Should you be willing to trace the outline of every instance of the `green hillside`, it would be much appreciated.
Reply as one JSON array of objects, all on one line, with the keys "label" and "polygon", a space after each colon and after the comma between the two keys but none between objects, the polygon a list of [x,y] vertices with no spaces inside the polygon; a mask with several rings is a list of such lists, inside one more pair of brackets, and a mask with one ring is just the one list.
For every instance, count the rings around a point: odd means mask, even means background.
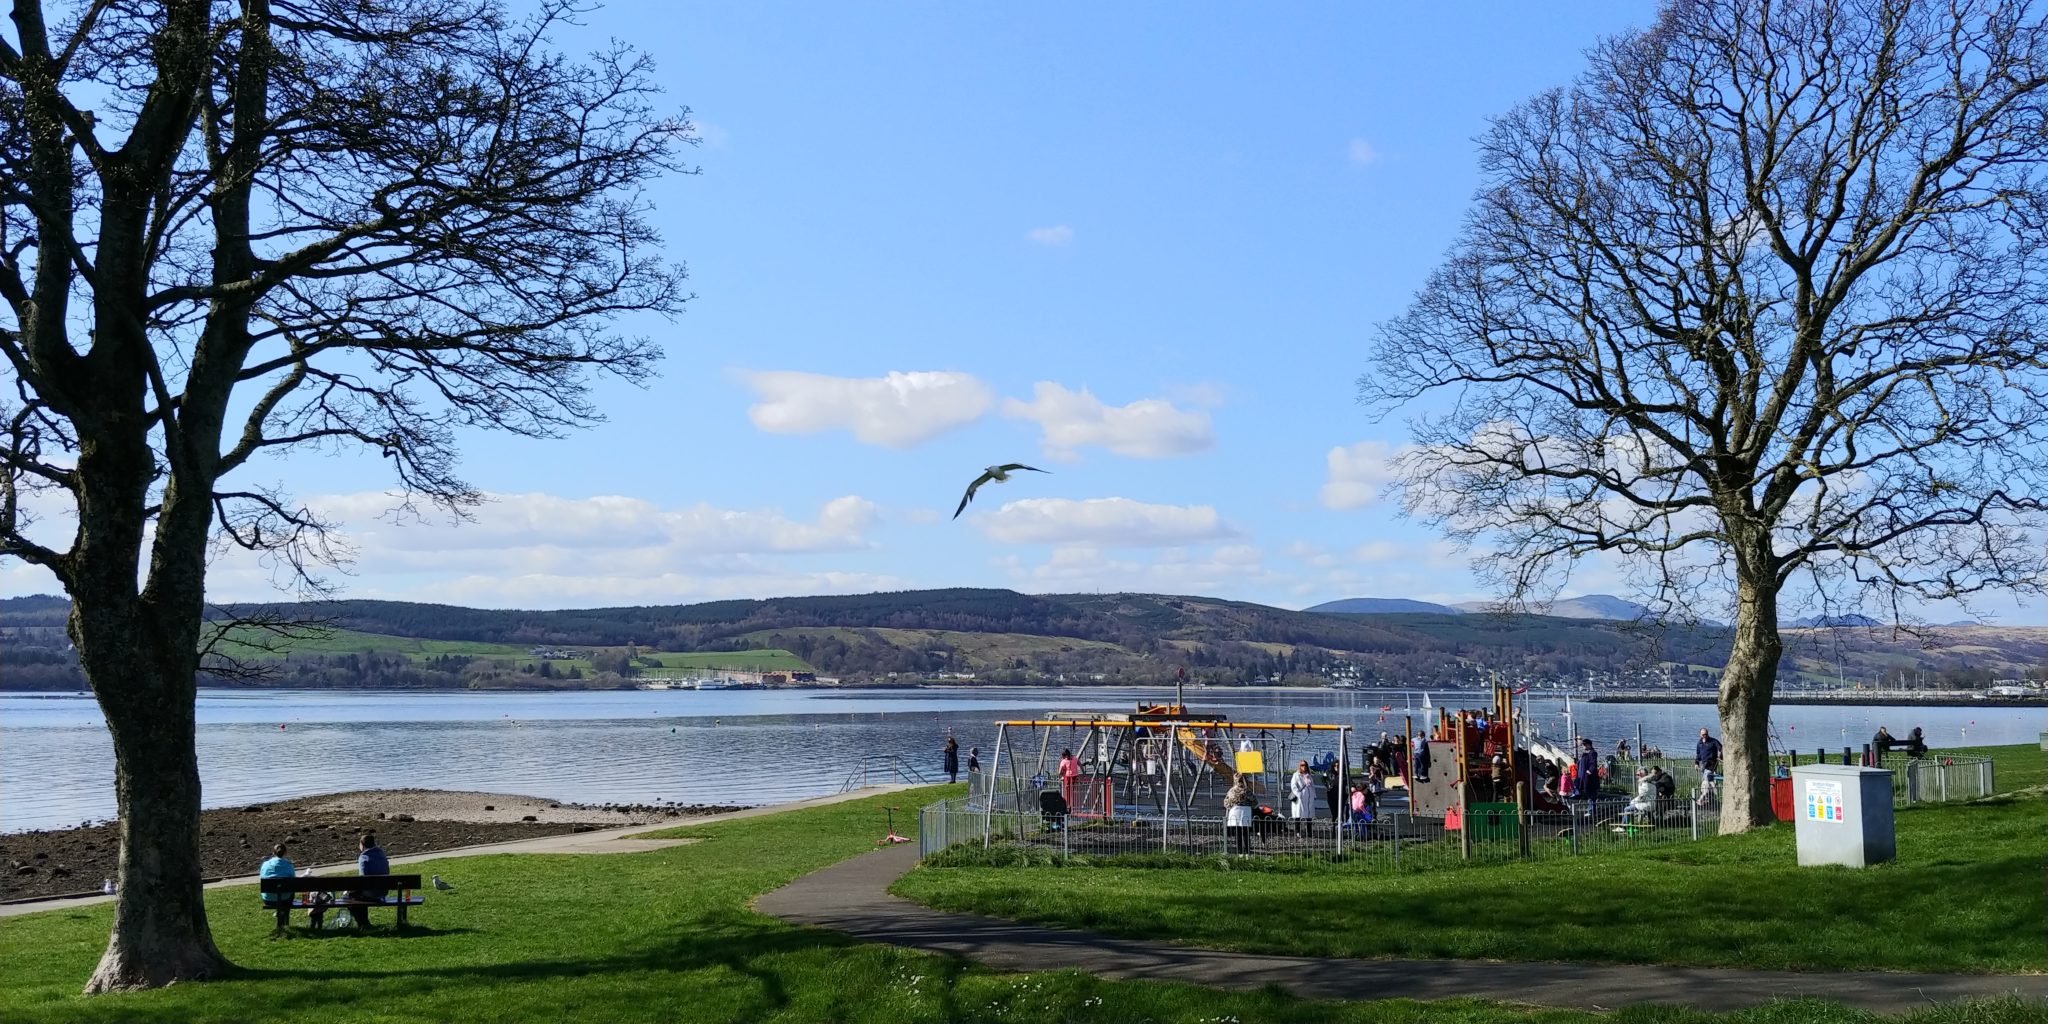
[{"label": "green hillside", "polygon": [[[1469,684],[1494,671],[1522,679],[1642,685],[1712,686],[1730,643],[1723,627],[1662,630],[1612,621],[1524,615],[1311,613],[1206,597],[1151,594],[1028,595],[1006,590],[951,589],[653,606],[541,611],[481,609],[376,600],[229,606],[219,616],[318,619],[330,628],[283,641],[245,629],[232,632],[220,652],[297,686],[622,686],[641,676],[674,676],[719,669],[812,671],[854,682],[971,676],[979,683],[1160,682],[1184,671],[1197,682],[1240,683],[1262,678],[1311,683],[1339,674],[1369,685],[1434,686]],[[1995,678],[2048,677],[2048,628],[1955,626],[1910,635],[1863,628],[1787,630],[1782,679],[1971,687]],[[73,689],[84,684],[61,631],[69,605],[59,597],[0,599],[0,632],[10,689]],[[567,656],[538,659],[536,647]]]}]

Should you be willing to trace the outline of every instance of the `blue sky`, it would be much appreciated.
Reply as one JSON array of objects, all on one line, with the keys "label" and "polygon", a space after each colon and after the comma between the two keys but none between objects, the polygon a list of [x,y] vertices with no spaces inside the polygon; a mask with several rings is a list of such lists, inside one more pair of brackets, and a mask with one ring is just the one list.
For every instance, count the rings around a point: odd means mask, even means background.
[{"label": "blue sky", "polygon": [[[1649,19],[1652,3],[1284,5],[660,4],[620,0],[588,16],[571,49],[620,36],[654,56],[668,94],[700,123],[699,175],[666,179],[652,197],[672,255],[689,263],[696,298],[679,321],[633,324],[667,346],[663,376],[645,390],[607,383],[600,393],[609,422],[561,441],[470,438],[465,470],[498,499],[465,528],[383,520],[381,459],[311,456],[249,467],[254,482],[278,482],[345,519],[357,556],[345,594],[498,606],[554,607],[950,585],[1201,593],[1297,606],[1353,595],[1483,598],[1457,554],[1378,498],[1380,452],[1404,438],[1400,422],[1374,423],[1352,397],[1374,323],[1397,313],[1450,242],[1475,183],[1474,138],[1489,117],[1578,73],[1586,45]],[[963,485],[985,465],[1017,460],[1053,471],[989,488],[959,521],[948,520]],[[268,596],[265,567],[224,558],[213,587],[221,599]],[[0,566],[5,593],[55,589],[32,569]],[[1597,570],[1569,590],[1618,590],[1614,576]],[[2003,622],[2040,621],[2042,613],[2004,606]]]}]

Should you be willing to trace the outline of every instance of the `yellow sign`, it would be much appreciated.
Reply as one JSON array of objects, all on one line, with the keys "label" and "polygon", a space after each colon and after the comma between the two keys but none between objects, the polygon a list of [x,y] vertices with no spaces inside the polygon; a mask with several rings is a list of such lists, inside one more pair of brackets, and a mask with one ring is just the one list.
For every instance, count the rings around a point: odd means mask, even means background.
[{"label": "yellow sign", "polygon": [[1235,753],[1235,769],[1240,774],[1258,774],[1264,771],[1263,752],[1255,750],[1250,751],[1239,751]]}]

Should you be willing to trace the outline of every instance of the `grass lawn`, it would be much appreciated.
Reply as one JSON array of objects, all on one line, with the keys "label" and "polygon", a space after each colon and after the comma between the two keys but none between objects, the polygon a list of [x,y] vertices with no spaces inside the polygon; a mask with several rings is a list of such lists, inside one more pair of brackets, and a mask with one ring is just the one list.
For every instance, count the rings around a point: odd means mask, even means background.
[{"label": "grass lawn", "polygon": [[[666,669],[727,669],[747,671],[811,671],[811,665],[790,651],[779,649],[761,649],[729,652],[658,652],[642,656],[658,661]],[[641,675],[651,677],[680,674],[671,672],[665,673],[643,668]]]},{"label": "grass lawn", "polygon": [[[266,937],[269,921],[249,887],[210,892],[209,911],[219,945],[240,967],[235,978],[144,993],[87,998],[76,995],[104,945],[111,912],[102,907],[0,919],[0,1021],[246,1022],[513,1021],[1266,1021],[1479,1024],[1875,1024],[1879,1017],[1808,1001],[1726,1016],[1639,1008],[1606,1015],[1517,1008],[1477,1002],[1320,1004],[1274,992],[1226,993],[1175,984],[1105,981],[1070,972],[1008,976],[950,960],[782,924],[749,911],[749,899],[810,870],[869,849],[881,830],[880,798],[807,811],[673,830],[702,841],[662,851],[614,856],[494,856],[444,860],[408,869],[444,875],[459,891],[433,894],[406,935],[382,927],[366,935]],[[2008,1001],[1922,1010],[1901,1020],[1919,1024],[2039,1022],[2039,1009]],[[905,806],[960,790],[951,787],[891,795],[886,802]]]},{"label": "grass lawn", "polygon": [[1346,865],[1235,872],[1219,857],[1181,868],[1020,866],[921,867],[896,885],[896,893],[936,907],[1208,947],[1310,955],[1625,962],[1801,969],[1874,969],[1973,972],[2048,972],[2048,897],[2041,878],[2048,863],[2048,803],[2039,792],[2013,793],[2048,782],[2048,763],[2032,745],[1982,749],[1996,758],[2001,797],[1974,804],[1920,805],[1897,813],[1899,858],[1868,870],[1797,868],[1792,825],[1782,824],[1740,836],[1565,859],[1402,872]]},{"label": "grass lawn", "polygon": [[[338,628],[310,630],[304,635],[284,640],[249,626],[230,631],[218,647],[221,654],[245,660],[275,659],[286,655],[327,656],[366,653],[395,654],[417,661],[448,654],[507,662],[513,667],[537,666],[542,662],[530,656],[531,645],[429,639],[370,633]],[[661,668],[641,670],[650,679],[688,674],[674,670],[729,669],[747,671],[810,671],[812,666],[790,651],[777,649],[726,652],[651,652],[642,658],[658,662]],[[587,675],[594,671],[589,658],[553,659],[550,666],[559,673],[573,666]],[[594,645],[555,645],[577,652],[594,649]]]}]

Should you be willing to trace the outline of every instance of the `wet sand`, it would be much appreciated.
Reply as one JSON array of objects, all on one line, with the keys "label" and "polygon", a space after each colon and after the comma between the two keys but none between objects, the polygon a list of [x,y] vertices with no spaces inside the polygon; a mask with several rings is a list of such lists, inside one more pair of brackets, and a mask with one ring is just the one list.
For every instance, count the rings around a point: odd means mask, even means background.
[{"label": "wet sand", "polygon": [[[521,795],[427,790],[383,790],[329,794],[241,807],[204,810],[201,821],[201,858],[206,878],[252,874],[280,841],[288,846],[287,856],[299,867],[353,863],[361,833],[373,832],[389,857],[628,825],[656,823],[735,810],[724,805],[576,805]],[[0,901],[100,891],[103,880],[117,876],[118,826],[110,822],[73,828],[0,835]]]}]

